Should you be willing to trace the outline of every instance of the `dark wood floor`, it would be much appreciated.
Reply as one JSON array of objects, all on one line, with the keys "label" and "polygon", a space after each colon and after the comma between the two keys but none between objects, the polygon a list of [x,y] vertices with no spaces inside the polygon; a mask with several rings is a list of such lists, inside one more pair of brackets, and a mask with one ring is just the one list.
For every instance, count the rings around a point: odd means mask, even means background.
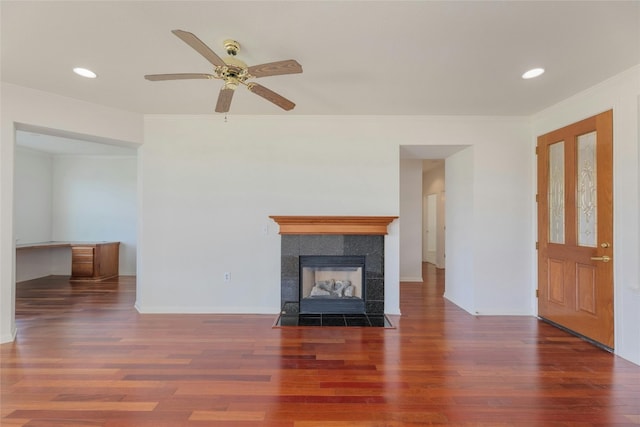
[{"label": "dark wood floor", "polygon": [[272,328],[276,315],[139,315],[133,308],[135,286],[133,278],[122,278],[94,285],[70,284],[65,278],[55,277],[20,284],[17,291],[17,319],[19,334],[16,342],[1,345],[1,426],[124,426],[147,427],[218,426],[344,427],[449,425],[482,426],[619,426],[640,424],[640,368],[531,317],[473,317],[442,298],[444,274],[426,265],[424,284],[401,284],[401,318],[391,318],[397,328]]}]

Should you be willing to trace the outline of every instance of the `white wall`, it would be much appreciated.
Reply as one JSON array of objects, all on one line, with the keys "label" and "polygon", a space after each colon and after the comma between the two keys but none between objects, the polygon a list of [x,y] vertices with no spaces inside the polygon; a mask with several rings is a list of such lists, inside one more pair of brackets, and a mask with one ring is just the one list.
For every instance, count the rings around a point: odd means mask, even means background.
[{"label": "white wall", "polygon": [[400,251],[399,255],[400,265],[400,281],[413,282],[422,282],[422,182],[422,159],[400,159],[400,203],[399,207],[400,241]]},{"label": "white wall", "polygon": [[[614,194],[614,233],[613,254],[614,264],[615,353],[640,365],[640,273],[638,269],[638,259],[640,259],[640,204],[636,195],[640,194],[640,155],[639,151],[640,107],[638,100],[640,93],[640,65],[629,70],[535,115],[532,120],[531,151],[537,142],[535,137],[613,108]],[[535,236],[536,230],[532,229],[531,234]],[[534,283],[538,282],[534,272]],[[531,159],[533,165],[536,159]]]},{"label": "white wall", "polygon": [[[54,156],[53,168],[52,241],[120,241],[120,275],[135,275],[136,269],[137,178],[137,160],[135,156]],[[70,274],[70,264],[66,264],[68,272],[59,274]]]},{"label": "white wall", "polygon": [[445,206],[445,213],[447,228],[445,240],[448,255],[445,260],[446,276],[445,292],[444,297],[471,313],[476,311],[475,293],[478,286],[475,281],[474,268],[474,236],[475,232],[473,223],[474,213],[474,148],[470,147],[445,159],[445,180],[447,184],[447,202]]},{"label": "white wall", "polygon": [[141,115],[114,109],[6,83],[0,85],[0,322],[0,342],[12,341],[16,335],[15,320],[15,268],[14,211],[14,168],[15,132],[17,128],[44,133],[48,131],[75,138],[133,146],[142,142],[143,124]]},{"label": "white wall", "polygon": [[[52,203],[52,176],[53,164],[52,155],[16,146],[15,157],[15,232],[14,237],[17,244],[32,243],[50,241],[52,234],[52,221],[51,217]],[[21,250],[16,253],[16,281],[23,281],[45,276],[51,274],[53,250]]]},{"label": "white wall", "polygon": [[[460,288],[460,295],[474,294],[473,286],[492,296],[490,305],[481,299],[465,306],[470,311],[531,314],[531,257],[515,258],[531,251],[531,198],[522,188],[531,188],[529,129],[525,118],[373,117],[303,117],[299,116],[253,117],[233,116],[226,124],[220,116],[146,116],[145,121],[145,143],[139,152],[141,189],[137,308],[143,312],[251,312],[276,313],[279,308],[279,239],[274,224],[267,219],[269,215],[399,215],[399,146],[417,144],[473,145],[473,157],[461,166],[472,175],[463,183],[474,187],[464,189],[472,209],[465,212],[464,221],[473,230],[475,213],[492,231],[488,240],[481,230],[463,234],[460,241],[469,246],[474,263],[464,264],[465,276],[447,283]],[[386,240],[386,312],[399,313],[399,236],[395,221]],[[485,263],[504,272],[488,277],[480,269]],[[495,204],[512,204],[513,208],[495,213]],[[491,202],[476,199],[477,194],[491,194]],[[232,281],[223,283],[223,272],[231,272]],[[268,235],[261,234],[265,224],[270,227]],[[500,155],[503,151],[512,154],[512,158]],[[458,255],[448,251],[453,260]],[[464,280],[474,276],[473,283]]]},{"label": "white wall", "polygon": [[[529,278],[534,266],[530,260],[530,255],[535,245],[535,241],[528,231],[535,220],[532,210],[535,204],[535,193],[525,190],[533,185],[531,159],[534,153],[528,144],[522,144],[517,134],[505,127],[500,131],[506,133],[484,142],[480,151],[478,145],[474,145],[473,158],[473,227],[474,278],[476,282],[475,305],[474,313],[487,314],[518,315],[531,313],[530,304],[535,294],[531,288],[522,293],[524,282],[529,283],[529,279],[524,279],[521,273],[526,271]],[[527,125],[523,130],[530,135],[530,129]],[[495,240],[497,235],[503,240],[501,244]],[[452,230],[447,220],[447,233]],[[447,258],[452,254],[448,247]],[[448,184],[447,199],[451,189]],[[503,143],[506,138],[511,143]]]},{"label": "white wall", "polygon": [[51,218],[53,196],[52,179],[53,163],[51,155],[17,146],[15,154],[15,206],[15,239],[18,244],[31,243],[50,241],[52,234],[52,216]]},{"label": "white wall", "polygon": [[[244,312],[277,313],[280,305],[280,240],[275,223],[269,219],[269,215],[397,215],[399,178],[398,147],[380,136],[364,139],[358,135],[373,133],[369,120],[357,119],[337,133],[328,129],[340,125],[341,119],[290,117],[231,117],[226,124],[222,116],[146,116],[145,143],[139,153],[142,192],[139,243],[137,308],[144,312]],[[391,312],[397,313],[399,304],[397,265],[397,231],[390,227],[387,248],[393,261],[386,270],[389,279],[387,303]],[[223,282],[223,272],[231,272],[231,282]]]},{"label": "white wall", "polygon": [[[444,164],[441,165],[423,174],[423,198],[435,193],[437,202],[436,211],[436,251],[435,264],[437,268],[445,268],[445,176],[445,171]],[[427,218],[424,216],[423,225],[423,231],[427,229]],[[423,233],[423,238],[426,237]]]}]

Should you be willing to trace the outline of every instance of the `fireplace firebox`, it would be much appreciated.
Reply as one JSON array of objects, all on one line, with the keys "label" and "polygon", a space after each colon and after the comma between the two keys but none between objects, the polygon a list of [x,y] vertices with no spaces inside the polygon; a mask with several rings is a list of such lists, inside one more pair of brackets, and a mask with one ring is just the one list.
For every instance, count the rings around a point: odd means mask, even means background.
[{"label": "fireplace firebox", "polygon": [[300,313],[307,314],[315,313],[336,314],[356,313],[365,314],[366,275],[365,256],[299,256],[299,289]]}]

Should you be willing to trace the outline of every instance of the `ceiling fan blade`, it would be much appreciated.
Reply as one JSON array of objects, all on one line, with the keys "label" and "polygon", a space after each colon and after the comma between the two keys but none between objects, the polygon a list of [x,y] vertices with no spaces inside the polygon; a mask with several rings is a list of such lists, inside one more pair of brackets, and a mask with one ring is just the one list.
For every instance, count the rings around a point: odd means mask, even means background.
[{"label": "ceiling fan blade", "polygon": [[255,83],[251,83],[247,85],[249,90],[254,93],[273,103],[283,109],[287,111],[291,110],[295,107],[295,103],[291,102],[291,101],[259,84]]},{"label": "ceiling fan blade", "polygon": [[224,113],[229,111],[231,102],[235,91],[234,89],[227,88],[223,87],[220,91],[216,106],[215,111],[219,113]]},{"label": "ceiling fan blade", "polygon": [[215,53],[203,42],[197,37],[192,33],[181,30],[172,30],[173,35],[174,34],[199,53],[206,59],[215,66],[226,66],[225,62]]},{"label": "ceiling fan blade", "polygon": [[177,73],[175,74],[159,74],[145,75],[144,78],[151,81],[175,80],[188,79],[214,79],[214,76],[210,74],[198,73]]},{"label": "ceiling fan blade", "polygon": [[296,60],[285,60],[281,61],[273,62],[248,67],[248,73],[255,77],[261,77],[278,75],[302,73],[302,67]]}]

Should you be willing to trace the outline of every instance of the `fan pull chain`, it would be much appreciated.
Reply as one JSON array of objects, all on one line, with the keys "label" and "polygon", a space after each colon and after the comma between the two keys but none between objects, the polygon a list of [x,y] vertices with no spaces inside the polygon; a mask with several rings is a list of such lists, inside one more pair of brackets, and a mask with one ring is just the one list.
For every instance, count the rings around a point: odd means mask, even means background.
[{"label": "fan pull chain", "polygon": [[227,115],[225,112],[224,122],[227,123]]}]

